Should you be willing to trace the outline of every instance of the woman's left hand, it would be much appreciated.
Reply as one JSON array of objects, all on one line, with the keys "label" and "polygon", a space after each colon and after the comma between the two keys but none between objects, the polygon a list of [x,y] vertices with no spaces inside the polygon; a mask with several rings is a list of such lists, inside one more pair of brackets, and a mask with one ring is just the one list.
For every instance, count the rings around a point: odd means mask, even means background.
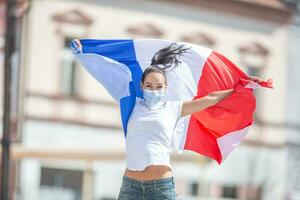
[{"label": "woman's left hand", "polygon": [[259,83],[262,82],[262,81],[263,80],[258,77],[252,76],[248,76],[248,78],[252,81]]}]

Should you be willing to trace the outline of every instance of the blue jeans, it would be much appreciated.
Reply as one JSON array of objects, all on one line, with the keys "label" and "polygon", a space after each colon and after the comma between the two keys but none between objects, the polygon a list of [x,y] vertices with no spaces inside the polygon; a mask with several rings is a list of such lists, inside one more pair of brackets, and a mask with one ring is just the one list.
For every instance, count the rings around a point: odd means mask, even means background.
[{"label": "blue jeans", "polygon": [[123,175],[123,179],[118,198],[118,200],[175,200],[175,199],[177,195],[175,191],[175,184],[174,177],[162,178],[164,179],[148,180],[140,181]]}]

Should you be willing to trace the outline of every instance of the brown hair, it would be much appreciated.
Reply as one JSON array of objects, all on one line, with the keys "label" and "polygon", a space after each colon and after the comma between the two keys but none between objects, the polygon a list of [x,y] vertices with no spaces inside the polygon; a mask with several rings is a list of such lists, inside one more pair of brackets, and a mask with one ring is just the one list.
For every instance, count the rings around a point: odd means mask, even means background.
[{"label": "brown hair", "polygon": [[184,44],[182,45],[176,44],[178,43],[173,42],[172,44],[167,47],[164,48],[155,53],[151,61],[151,63],[149,67],[143,72],[142,79],[142,83],[143,83],[146,76],[150,73],[160,73],[164,76],[165,82],[167,82],[166,71],[172,70],[174,68],[178,67],[178,63],[182,62],[179,59],[182,54],[186,52],[189,48],[185,48]]}]

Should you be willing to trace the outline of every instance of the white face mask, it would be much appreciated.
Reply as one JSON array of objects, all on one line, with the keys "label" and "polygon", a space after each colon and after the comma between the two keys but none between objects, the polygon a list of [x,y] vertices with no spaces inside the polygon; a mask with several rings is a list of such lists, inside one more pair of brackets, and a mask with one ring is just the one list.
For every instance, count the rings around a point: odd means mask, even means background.
[{"label": "white face mask", "polygon": [[166,100],[165,94],[165,90],[149,90],[145,89],[143,90],[143,94],[145,101],[146,105],[153,108],[154,107],[159,106],[164,104]]}]

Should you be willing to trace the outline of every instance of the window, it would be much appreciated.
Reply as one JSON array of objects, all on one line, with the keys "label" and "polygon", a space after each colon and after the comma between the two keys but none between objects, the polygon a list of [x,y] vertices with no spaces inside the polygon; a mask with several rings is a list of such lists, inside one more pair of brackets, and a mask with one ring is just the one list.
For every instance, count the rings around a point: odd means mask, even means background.
[{"label": "window", "polygon": [[77,95],[77,90],[78,90],[77,86],[78,82],[77,77],[78,71],[74,56],[71,51],[69,46],[69,42],[70,42],[72,38],[65,37],[64,41],[64,45],[62,50],[61,65],[61,86],[62,91],[61,91],[63,95],[72,97]]},{"label": "window", "polygon": [[189,194],[193,196],[198,196],[199,192],[198,189],[199,191],[199,186],[198,182],[194,181],[190,183],[189,186],[189,192],[190,190]]},{"label": "window", "polygon": [[[261,76],[262,72],[261,74],[261,68],[248,66],[247,69],[247,75],[249,76],[253,76],[257,77],[262,78]],[[254,88],[253,92],[256,98],[257,104],[257,108],[255,113],[254,111],[254,118],[258,118],[259,116],[258,112],[261,108],[259,93],[259,91],[255,89]]]},{"label": "window", "polygon": [[162,37],[164,33],[161,29],[161,28],[151,23],[147,23],[147,22],[145,23],[137,24],[126,28],[127,32],[134,37],[148,37],[152,38],[153,37],[160,38]]},{"label": "window", "polygon": [[214,48],[213,47],[215,44],[216,43],[214,38],[213,38],[209,35],[205,33],[201,32],[196,32],[191,34],[182,36],[180,40],[186,42],[194,43],[197,44],[205,46],[210,48]]},{"label": "window", "polygon": [[252,76],[260,77],[261,75],[261,68],[254,67],[248,66],[247,69],[247,75]]},{"label": "window", "polygon": [[237,198],[237,188],[233,186],[223,186],[223,190],[222,195],[223,198],[233,198],[233,199]]},{"label": "window", "polygon": [[46,168],[42,168],[41,171],[40,194],[40,195],[39,199],[48,200],[80,200],[81,198],[83,178],[83,173],[82,171],[70,170],[58,169]]}]

